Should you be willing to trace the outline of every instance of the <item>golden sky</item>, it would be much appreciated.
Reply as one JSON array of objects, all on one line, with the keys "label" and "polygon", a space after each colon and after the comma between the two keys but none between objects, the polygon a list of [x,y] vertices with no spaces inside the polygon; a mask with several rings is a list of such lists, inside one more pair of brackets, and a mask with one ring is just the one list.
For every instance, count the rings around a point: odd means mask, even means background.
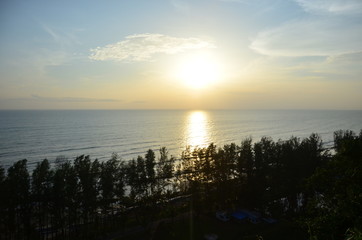
[{"label": "golden sky", "polygon": [[188,0],[87,1],[6,1],[0,4],[0,109],[362,109],[362,2],[357,0]]}]

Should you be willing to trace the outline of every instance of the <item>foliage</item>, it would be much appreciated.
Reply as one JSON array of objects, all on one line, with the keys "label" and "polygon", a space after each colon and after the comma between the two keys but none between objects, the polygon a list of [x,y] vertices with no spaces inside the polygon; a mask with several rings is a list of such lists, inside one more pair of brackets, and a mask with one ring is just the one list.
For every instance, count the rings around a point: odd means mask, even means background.
[{"label": "foliage", "polygon": [[79,156],[73,161],[62,160],[56,162],[53,168],[47,159],[38,163],[30,176],[27,169],[27,161],[22,159],[6,170],[0,167],[0,189],[2,193],[0,200],[0,237],[15,239],[29,238],[92,239],[102,236],[105,232],[122,229],[130,220],[144,227],[165,215],[174,217],[176,209],[185,209],[185,203],[197,217],[202,213],[210,210],[244,208],[252,209],[277,218],[299,218],[303,226],[308,229],[311,239],[359,239],[361,231],[362,193],[361,194],[362,132],[358,137],[352,131],[337,131],[335,135],[335,146],[333,154],[323,147],[322,139],[315,133],[302,140],[295,137],[282,141],[264,137],[259,142],[253,142],[251,138],[244,139],[240,145],[232,143],[218,148],[214,143],[205,148],[195,148],[187,147],[179,159],[169,155],[166,148],[161,148],[157,157],[153,150],[148,150],[144,156],[140,156],[127,162],[123,161],[115,154],[107,161],[100,162],[84,155]]},{"label": "foliage", "polygon": [[362,189],[361,185],[362,181],[362,131],[358,137],[352,131],[339,131],[335,133],[335,154],[331,160],[322,168],[317,169],[313,175],[308,179],[307,186],[313,194],[309,203],[306,221],[308,223],[311,235],[319,239],[341,239],[347,234],[349,239],[359,239],[362,226]]}]

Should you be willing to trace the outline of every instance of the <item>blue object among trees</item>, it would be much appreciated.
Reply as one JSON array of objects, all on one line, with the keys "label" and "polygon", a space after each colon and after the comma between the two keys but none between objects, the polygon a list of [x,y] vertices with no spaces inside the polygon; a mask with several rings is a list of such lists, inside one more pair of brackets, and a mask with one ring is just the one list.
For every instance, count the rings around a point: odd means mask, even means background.
[{"label": "blue object among trees", "polygon": [[247,214],[242,211],[236,211],[232,213],[231,216],[236,219],[239,220],[246,220],[248,216]]}]

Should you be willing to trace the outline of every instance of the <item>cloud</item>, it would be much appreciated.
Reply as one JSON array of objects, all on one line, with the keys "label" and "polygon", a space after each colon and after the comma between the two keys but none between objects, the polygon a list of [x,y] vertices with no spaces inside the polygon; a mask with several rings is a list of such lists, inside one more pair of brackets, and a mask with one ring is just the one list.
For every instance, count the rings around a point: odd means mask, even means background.
[{"label": "cloud", "polygon": [[[347,1],[331,0],[326,1],[320,0],[295,0],[308,12],[306,17],[289,21],[278,27],[264,31],[259,32],[251,43],[249,47],[253,50],[261,54],[271,56],[290,56],[294,57],[303,56],[328,56],[353,53],[362,51],[362,47],[361,43],[362,39],[362,15],[353,15],[352,12],[362,12],[362,1],[358,1],[346,0]],[[325,12],[341,13],[339,14],[321,14]],[[314,14],[309,14],[313,11]],[[346,13],[347,15],[341,14]]]},{"label": "cloud", "polygon": [[190,8],[189,4],[187,2],[178,0],[172,0],[171,3],[174,8],[179,11],[184,12],[189,10]]},{"label": "cloud", "polygon": [[349,54],[345,54],[334,56],[329,57],[327,60],[327,62],[332,63],[345,63],[352,64],[356,63],[361,64],[362,62],[362,51],[360,52],[358,52]]},{"label": "cloud", "polygon": [[257,35],[256,39],[251,43],[250,48],[263,55],[276,56],[329,56],[362,51],[361,38],[362,40],[362,27],[349,26],[331,25],[330,23],[322,21],[303,21],[301,22],[295,22],[286,24],[278,28],[267,31],[261,32]]},{"label": "cloud", "polygon": [[341,14],[357,14],[362,13],[362,1],[360,0],[295,0],[305,11],[320,14],[320,13]]},{"label": "cloud", "polygon": [[122,61],[150,61],[157,54],[175,54],[194,49],[211,48],[217,47],[213,43],[196,38],[180,38],[159,34],[147,34],[140,34],[127,36],[125,40],[112,44],[107,45],[103,47],[99,47],[89,50],[92,52],[89,58],[95,60],[103,61],[107,60]]},{"label": "cloud", "polygon": [[60,42],[61,38],[56,32],[55,34],[55,31],[47,25],[46,24],[42,24],[42,26],[45,32],[49,34],[53,39],[54,41],[59,42]]},{"label": "cloud", "polygon": [[262,8],[267,8],[267,9],[271,7],[272,6],[276,3],[280,3],[280,0],[251,0],[253,1],[247,0],[216,0],[218,1],[228,3],[239,3],[244,5],[255,6]]},{"label": "cloud", "polygon": [[90,98],[72,97],[44,97],[36,95],[31,95],[30,97],[26,97],[0,98],[0,109],[64,109],[78,109],[86,107],[89,108],[98,108],[102,106],[114,106],[115,104],[124,103],[124,101],[117,99]]},{"label": "cloud", "polygon": [[121,100],[113,99],[106,99],[88,98],[83,98],[65,97],[58,98],[52,97],[43,97],[36,95],[32,95],[31,98],[24,98],[21,100],[35,100],[53,102],[118,102]]},{"label": "cloud", "polygon": [[218,1],[227,2],[234,2],[243,3],[247,3],[247,0],[220,0]]},{"label": "cloud", "polygon": [[39,23],[42,28],[51,38],[54,42],[55,43],[61,46],[63,46],[80,45],[81,43],[78,39],[74,33],[74,32],[78,32],[83,30],[81,29],[75,29],[71,32],[65,32],[57,31],[52,27],[47,24],[41,22]]},{"label": "cloud", "polygon": [[147,101],[140,100],[131,102],[133,104],[143,104],[147,103]]}]

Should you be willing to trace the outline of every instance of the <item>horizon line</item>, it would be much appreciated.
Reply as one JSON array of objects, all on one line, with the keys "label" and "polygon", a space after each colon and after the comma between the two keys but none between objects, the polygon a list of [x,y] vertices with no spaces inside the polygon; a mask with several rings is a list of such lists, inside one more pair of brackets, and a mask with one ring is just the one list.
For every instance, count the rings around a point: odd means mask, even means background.
[{"label": "horizon line", "polygon": [[25,108],[18,108],[10,109],[3,108],[5,109],[0,109],[0,111],[362,111],[362,109],[343,109],[335,108],[337,109],[329,108],[144,108],[146,109],[140,108],[108,108],[110,109],[104,108],[73,108],[75,109],[69,108],[58,108],[60,109],[52,108],[46,108],[42,109],[32,108],[27,109]]}]

